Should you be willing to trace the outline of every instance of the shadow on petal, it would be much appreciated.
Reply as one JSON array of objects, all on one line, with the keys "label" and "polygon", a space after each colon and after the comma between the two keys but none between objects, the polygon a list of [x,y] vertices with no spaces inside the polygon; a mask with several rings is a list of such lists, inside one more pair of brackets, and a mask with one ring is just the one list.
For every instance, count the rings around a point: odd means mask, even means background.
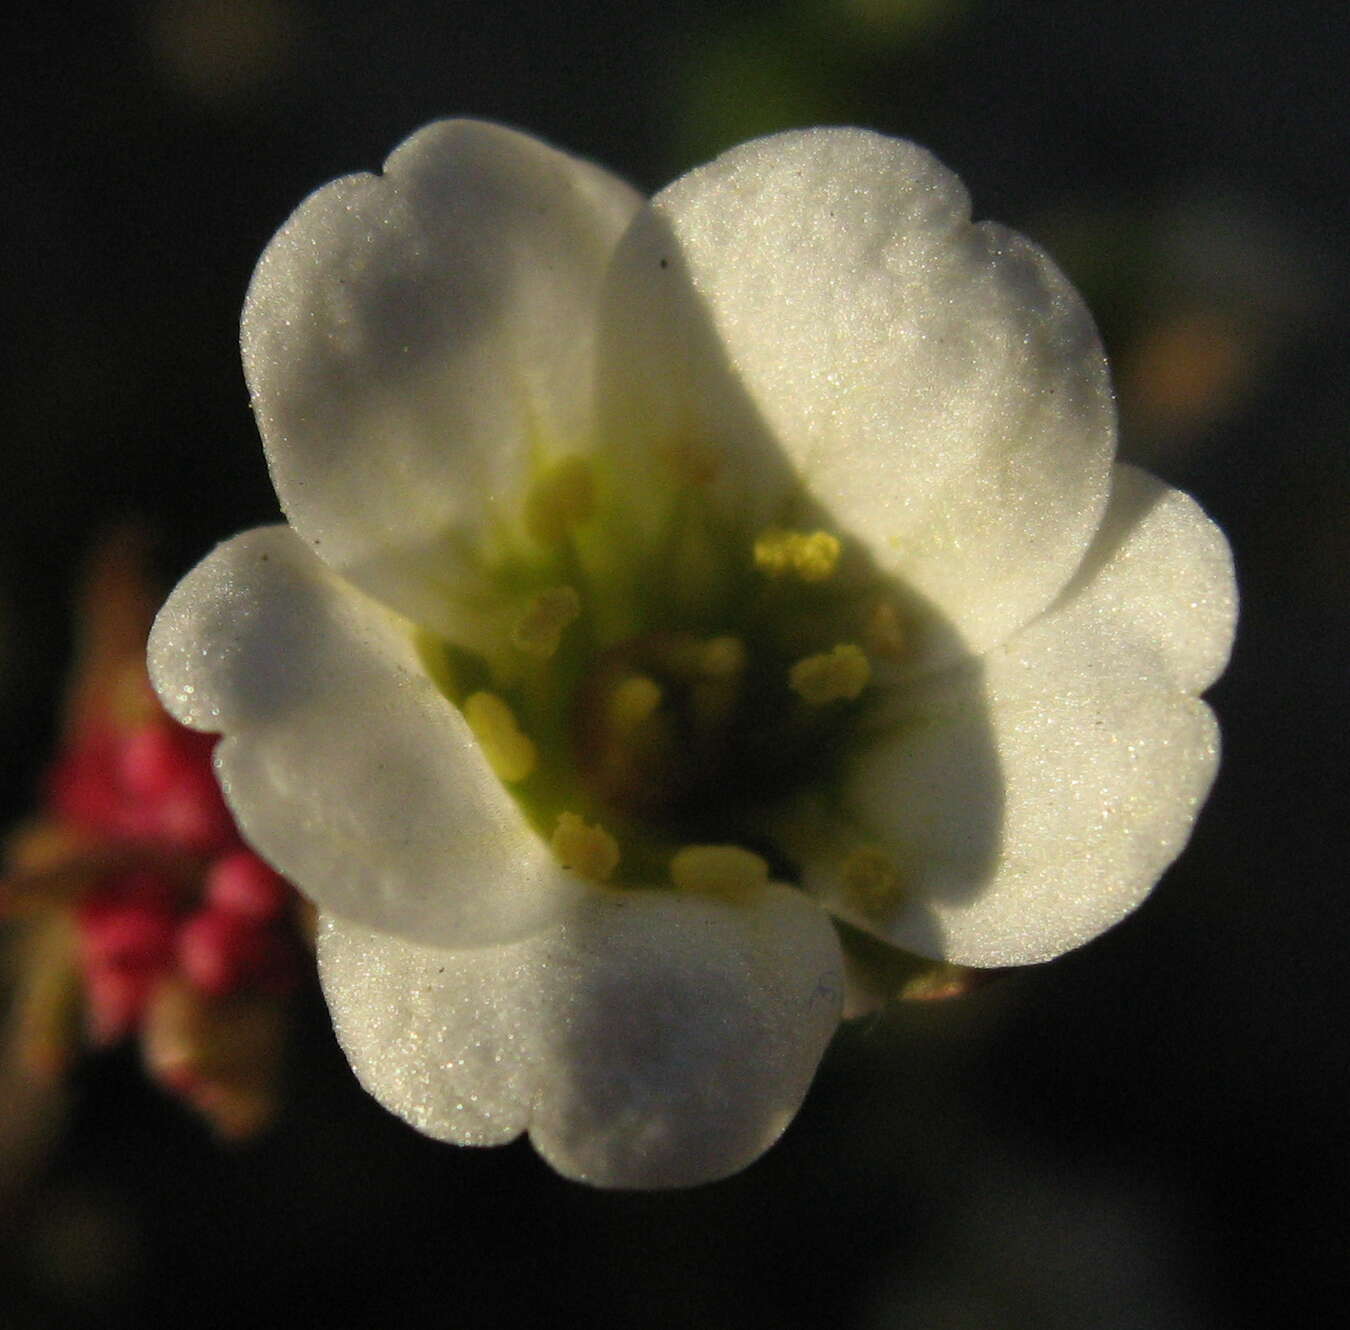
[{"label": "shadow on petal", "polygon": [[595,896],[567,924],[551,970],[556,1004],[547,1015],[553,1029],[541,1043],[546,1066],[530,1132],[539,1151],[562,1173],[606,1187],[682,1187],[727,1176],[752,1162],[777,1139],[798,1109],[840,1016],[843,980],[838,943],[826,915],[800,893],[774,885],[739,905],[668,891],[613,892]]},{"label": "shadow on petal", "polygon": [[[936,897],[948,905],[978,896],[998,855],[1004,803],[1004,786],[975,662],[952,621],[912,587],[879,570],[873,551],[885,533],[850,530],[810,493],[811,476],[797,471],[729,359],[725,340],[682,258],[679,239],[659,212],[642,213],[617,249],[599,330],[601,444],[629,492],[651,496],[635,520],[646,523],[648,539],[687,487],[697,487],[723,516],[727,532],[783,527],[832,532],[845,549],[837,575],[861,612],[879,604],[891,618],[895,639],[872,654],[874,680],[847,754],[818,753],[822,769],[808,787],[792,791],[760,814],[781,860],[774,866],[858,927],[889,940],[903,918],[905,945],[939,958],[944,952],[941,923],[925,902]],[[842,867],[858,852],[877,852],[895,864],[898,889],[891,900],[853,901]],[[844,794],[853,768],[876,751],[894,758],[876,767],[865,816]],[[648,589],[654,596],[679,596],[678,578],[669,576]],[[820,411],[832,409],[830,383],[821,381]],[[859,620],[851,630],[865,636],[869,625]]]}]

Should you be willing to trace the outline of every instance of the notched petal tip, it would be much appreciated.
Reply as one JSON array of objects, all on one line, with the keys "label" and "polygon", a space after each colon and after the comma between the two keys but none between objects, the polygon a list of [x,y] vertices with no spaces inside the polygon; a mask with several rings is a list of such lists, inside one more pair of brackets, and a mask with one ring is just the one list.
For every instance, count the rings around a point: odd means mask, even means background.
[{"label": "notched petal tip", "polygon": [[[918,953],[982,968],[1042,962],[1089,941],[1137,908],[1184,846],[1215,775],[1220,745],[1211,710],[1196,697],[1227,660],[1236,601],[1229,550],[1221,534],[1188,497],[1134,468],[1119,467],[1107,516],[1080,569],[1053,607],[973,668],[913,688],[895,733],[860,757],[850,776],[847,806],[855,818],[904,857],[912,894],[887,928],[857,914],[827,863],[815,865],[812,882],[844,917]],[[972,790],[982,770],[984,791]]]},{"label": "notched petal tip", "polygon": [[184,723],[225,733],[216,750],[217,772],[231,808],[248,842],[318,903],[375,926],[429,941],[469,945],[521,936],[555,919],[581,887],[566,880],[489,765],[462,714],[435,688],[417,653],[410,625],[334,576],[287,528],[264,528],[227,541],[184,579],[162,610],[151,636],[150,658],[155,687]]},{"label": "notched petal tip", "polygon": [[1221,675],[1231,652],[1238,613],[1238,596],[1232,552],[1223,533],[1191,496],[1134,466],[1121,463],[1115,466],[1110,504],[1092,546],[1056,608],[1064,608],[1081,601],[1101,617],[1116,622],[1119,632],[1151,645],[1169,669],[1178,690],[1198,696]]},{"label": "notched petal tip", "polygon": [[444,121],[425,127],[393,152],[382,176],[348,175],[313,193],[281,228],[258,263],[246,300],[241,333],[244,363],[275,486],[289,520],[327,562],[397,609],[436,627],[448,581],[469,577],[450,556],[456,534],[481,532],[492,516],[484,495],[514,493],[540,440],[569,447],[591,435],[594,325],[600,285],[615,244],[642,200],[617,178],[515,131],[475,121]]},{"label": "notched petal tip", "polygon": [[321,974],[341,1043],[363,1084],[389,1108],[431,1136],[462,1144],[499,1143],[527,1128],[540,1154],[563,1175],[606,1188],[659,1188],[697,1185],[739,1171],[772,1145],[795,1113],[839,1018],[844,989],[839,945],[825,915],[798,893],[774,886],[753,902],[731,902],[664,891],[593,892],[559,927],[513,945],[457,952],[422,947],[328,917],[320,934]]},{"label": "notched petal tip", "polygon": [[[1105,359],[1092,319],[1072,286],[1037,246],[1003,227],[969,221],[969,200],[958,179],[921,147],[859,130],[815,130],[775,135],[737,147],[660,192],[645,218],[623,244],[609,283],[624,355],[661,361],[689,377],[684,405],[695,420],[756,420],[840,527],[867,541],[884,570],[901,578],[951,621],[972,653],[989,649],[1050,604],[1080,561],[1106,502],[1116,417]],[[664,327],[651,331],[619,308],[626,292],[646,291],[667,309]],[[689,356],[703,342],[719,352]],[[668,269],[657,271],[653,252],[661,252]]]}]

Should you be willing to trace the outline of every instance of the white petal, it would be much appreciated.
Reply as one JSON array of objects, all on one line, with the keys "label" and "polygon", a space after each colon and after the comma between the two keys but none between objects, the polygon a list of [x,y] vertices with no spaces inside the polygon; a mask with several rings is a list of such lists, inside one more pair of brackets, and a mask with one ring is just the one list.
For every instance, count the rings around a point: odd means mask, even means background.
[{"label": "white petal", "polygon": [[1084,569],[1054,608],[978,664],[910,687],[896,713],[894,734],[860,759],[849,780],[845,818],[891,853],[913,896],[889,929],[859,913],[838,884],[836,845],[817,855],[808,872],[810,885],[843,915],[914,951],[974,966],[1014,965],[1047,959],[1095,937],[1135,907],[1183,847],[1216,769],[1219,737],[1211,712],[1192,694],[1211,680],[1228,655],[1235,607],[1232,571],[1224,539],[1188,497],[1135,470],[1122,468],[1107,518]]},{"label": "white petal", "polygon": [[243,359],[277,491],[291,523],[329,564],[416,621],[448,631],[448,594],[464,576],[463,541],[490,527],[498,500],[517,507],[522,470],[534,450],[567,452],[585,447],[594,431],[591,413],[593,334],[599,284],[615,243],[641,199],[616,178],[512,130],[470,121],[447,121],[421,129],[390,156],[382,174],[340,178],[313,194],[282,227],[259,262],[243,309]]},{"label": "white petal", "polygon": [[1189,496],[1135,467],[1122,464],[1115,466],[1110,506],[1087,557],[1061,598],[1062,606],[1074,605],[1076,615],[1095,615],[1124,637],[1150,644],[1167,666],[1178,689],[1197,695],[1215,681],[1229,659],[1236,620],[1237,596],[1232,556],[1224,535]]},{"label": "white petal", "polygon": [[417,657],[410,624],[355,591],[306,551],[299,537],[284,527],[247,532],[222,545],[180,583],[155,622],[149,652],[152,680],[169,710],[188,726],[226,734],[216,752],[218,775],[241,829],[255,847],[318,904],[374,926],[438,942],[465,945],[522,936],[557,917],[583,888],[558,868],[485,761],[461,714],[433,685]]},{"label": "white petal", "polygon": [[968,198],[958,179],[918,146],[857,130],[812,130],[754,140],[672,184],[637,219],[621,247],[608,285],[603,346],[608,428],[632,454],[670,452],[671,441],[730,447],[736,454],[722,480],[734,505],[753,520],[769,520],[795,474],[840,527],[866,541],[879,565],[928,602],[972,652],[987,649],[1046,607],[1072,575],[1104,510],[1114,439],[1114,410],[1103,354],[1090,316],[1070,285],[1037,246],[989,222],[970,225]]},{"label": "white petal", "polygon": [[528,1128],[539,1153],[566,1176],[609,1187],[685,1186],[724,1176],[747,1165],[772,1144],[796,1111],[839,1018],[842,984],[839,948],[826,915],[800,893],[774,885],[752,904],[737,905],[670,891],[595,892],[559,927],[513,945],[459,952],[414,945],[329,916],[318,935],[321,974],[339,1038],[360,1080],[382,1103],[431,1136],[463,1144],[495,1144]]}]

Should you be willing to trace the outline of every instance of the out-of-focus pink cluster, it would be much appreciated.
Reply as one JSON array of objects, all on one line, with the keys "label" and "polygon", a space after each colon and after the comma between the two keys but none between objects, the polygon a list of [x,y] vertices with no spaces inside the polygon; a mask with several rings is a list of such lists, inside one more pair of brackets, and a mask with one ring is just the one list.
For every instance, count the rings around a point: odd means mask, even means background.
[{"label": "out-of-focus pink cluster", "polygon": [[111,870],[81,896],[74,912],[90,1035],[98,1042],[114,1041],[140,1027],[155,989],[173,973],[212,998],[248,989],[284,997],[297,978],[297,959],[288,921],[290,889],[274,871],[242,843],[220,795],[210,767],[214,737],[189,732],[162,714],[126,731],[107,725],[79,738],[57,761],[49,782],[49,808],[67,825],[110,846],[123,845],[132,851],[128,866]]},{"label": "out-of-focus pink cluster", "polygon": [[139,542],[125,534],[108,543],[94,560],[81,612],[82,655],[68,697],[65,729],[37,816],[12,836],[6,874],[0,882],[0,913],[19,920],[11,1052],[35,1075],[57,1076],[81,1039],[99,1047],[137,1036],[150,1075],[203,1113],[224,1136],[251,1135],[271,1118],[290,997],[307,966],[299,899],[288,884],[244,844],[222,798],[211,767],[215,737],[186,730],[164,712],[148,687],[143,646],[156,603],[146,588]]}]

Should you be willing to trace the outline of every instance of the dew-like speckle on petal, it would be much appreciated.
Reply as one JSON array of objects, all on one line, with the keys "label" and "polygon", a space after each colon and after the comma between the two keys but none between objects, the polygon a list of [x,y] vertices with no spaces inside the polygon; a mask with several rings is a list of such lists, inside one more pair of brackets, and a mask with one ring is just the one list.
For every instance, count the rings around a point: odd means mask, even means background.
[{"label": "dew-like speckle on petal", "polygon": [[1079,296],[1040,248],[991,222],[972,222],[961,182],[921,147],[858,130],[791,131],[737,147],[644,202],[605,172],[504,127],[450,120],[419,130],[373,175],[347,176],[313,193],[267,246],[246,298],[242,346],[253,403],[288,524],[227,541],[182,581],[150,638],[150,672],[165,703],[183,723],[222,734],[214,762],[247,841],[319,905],[322,980],[342,1046],[369,1091],[423,1132],[459,1144],[498,1144],[524,1132],[563,1175],[606,1186],[680,1186],[725,1176],[767,1149],[796,1111],[842,1008],[845,947],[892,959],[891,973],[1030,964],[1089,941],[1137,906],[1185,843],[1217,763],[1217,729],[1199,695],[1227,660],[1236,600],[1226,542],[1190,499],[1140,472],[1114,465],[1115,412],[1101,343]]}]

